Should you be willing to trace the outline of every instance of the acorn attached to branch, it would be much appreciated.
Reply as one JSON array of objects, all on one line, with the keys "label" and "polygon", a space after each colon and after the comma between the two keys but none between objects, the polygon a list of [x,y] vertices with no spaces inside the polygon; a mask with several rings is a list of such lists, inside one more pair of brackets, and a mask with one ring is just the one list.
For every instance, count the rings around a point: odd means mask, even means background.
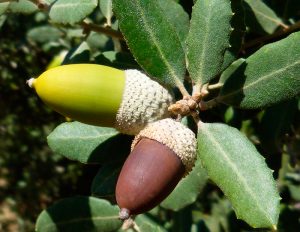
[{"label": "acorn attached to branch", "polygon": [[149,123],[165,118],[169,117],[168,106],[173,103],[173,98],[169,91],[159,84],[137,70],[126,70],[124,71],[102,65],[90,64],[74,64],[60,66],[46,71],[37,78],[28,80],[28,84],[35,89],[40,98],[51,108],[56,111],[65,116],[81,122],[97,126],[114,127],[123,133],[128,134],[135,135]]},{"label": "acorn attached to branch", "polygon": [[116,200],[121,210],[119,216],[123,220],[127,219],[132,215],[140,214],[152,209],[167,197],[176,186],[180,179],[189,173],[193,168],[196,157],[196,141],[195,134],[181,123],[171,119],[163,119],[147,125],[135,138],[132,144],[132,150],[129,156],[125,162],[118,179],[116,187]]}]

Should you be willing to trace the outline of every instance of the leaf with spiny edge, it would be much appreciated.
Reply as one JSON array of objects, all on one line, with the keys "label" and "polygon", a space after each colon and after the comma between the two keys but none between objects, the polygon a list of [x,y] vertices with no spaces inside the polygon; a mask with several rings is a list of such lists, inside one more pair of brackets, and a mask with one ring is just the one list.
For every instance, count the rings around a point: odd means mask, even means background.
[{"label": "leaf with spiny edge", "polygon": [[300,93],[300,81],[299,77],[300,67],[300,47],[298,43],[300,40],[300,32],[295,32],[286,38],[276,42],[266,45],[245,60],[231,75],[225,82],[220,94],[216,100],[223,103],[237,107],[247,109],[255,109],[269,106],[276,103],[293,98]]},{"label": "leaf with spiny edge", "polygon": [[221,189],[231,202],[238,218],[243,220],[255,228],[275,228],[278,221],[279,211],[279,203],[280,199],[276,185],[272,175],[273,172],[268,168],[263,157],[258,152],[253,144],[241,132],[234,128],[221,123],[201,123],[199,127],[198,137],[198,157],[201,161],[209,176]]},{"label": "leaf with spiny edge", "polygon": [[225,51],[223,64],[222,65],[222,70],[226,69],[234,60],[236,60],[237,56],[239,52],[243,41],[246,28],[245,24],[244,15],[244,9],[242,5],[242,0],[232,0],[231,3],[231,7],[234,14],[231,21],[231,26],[233,30],[230,36],[230,47]]},{"label": "leaf with spiny edge", "polygon": [[224,58],[224,52],[230,47],[229,41],[232,30],[230,22],[233,15],[231,8],[231,4],[229,0],[199,0],[194,4],[190,26],[190,30],[187,39],[187,59],[188,69],[190,76],[194,81],[196,85],[202,85],[208,82],[221,72],[222,65]]}]

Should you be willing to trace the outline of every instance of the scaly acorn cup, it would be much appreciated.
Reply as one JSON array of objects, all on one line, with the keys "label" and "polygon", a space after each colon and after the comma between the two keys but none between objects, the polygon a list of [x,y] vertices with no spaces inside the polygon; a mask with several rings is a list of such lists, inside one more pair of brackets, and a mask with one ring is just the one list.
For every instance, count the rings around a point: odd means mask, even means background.
[{"label": "scaly acorn cup", "polygon": [[195,134],[189,129],[182,124],[171,119],[163,119],[147,125],[135,138],[132,144],[131,152],[123,166],[118,179],[116,187],[116,200],[121,210],[119,214],[120,219],[126,220],[132,215],[143,213],[153,208],[168,196],[173,190],[182,177],[188,174],[193,168],[196,158],[196,148],[197,144]]},{"label": "scaly acorn cup", "polygon": [[123,133],[134,135],[136,134],[149,123],[169,116],[168,107],[173,101],[173,97],[168,90],[139,71],[137,70],[126,70],[124,71],[102,65],[90,64],[74,64],[70,65],[65,65],[50,69],[46,71],[37,78],[28,80],[28,84],[35,89],[39,97],[51,108],[61,114],[72,119],[88,124],[107,127],[114,127]]}]

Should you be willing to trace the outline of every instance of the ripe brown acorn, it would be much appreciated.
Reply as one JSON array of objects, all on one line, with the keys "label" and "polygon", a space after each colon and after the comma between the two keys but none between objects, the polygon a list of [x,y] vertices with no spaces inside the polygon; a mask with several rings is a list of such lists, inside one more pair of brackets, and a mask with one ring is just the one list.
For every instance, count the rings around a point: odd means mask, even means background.
[{"label": "ripe brown acorn", "polygon": [[118,179],[116,187],[116,200],[121,210],[119,215],[120,219],[126,219],[133,215],[143,213],[152,209],[167,197],[173,190],[182,177],[188,174],[194,165],[196,157],[196,141],[194,133],[182,124],[171,119],[164,119],[150,124],[139,133],[135,138],[132,145],[132,151],[125,162]]}]

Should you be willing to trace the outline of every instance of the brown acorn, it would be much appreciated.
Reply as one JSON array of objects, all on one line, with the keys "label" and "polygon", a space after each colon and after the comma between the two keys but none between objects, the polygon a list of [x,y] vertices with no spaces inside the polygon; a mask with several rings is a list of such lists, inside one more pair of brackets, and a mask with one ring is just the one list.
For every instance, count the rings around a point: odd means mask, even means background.
[{"label": "brown acorn", "polygon": [[193,167],[196,157],[196,141],[194,133],[182,124],[171,119],[164,119],[148,125],[136,136],[132,144],[132,150],[123,167],[119,176],[116,187],[116,199],[120,209],[120,219],[126,219],[133,215],[143,213],[152,209],[167,197],[173,190],[182,177],[188,174]]}]

